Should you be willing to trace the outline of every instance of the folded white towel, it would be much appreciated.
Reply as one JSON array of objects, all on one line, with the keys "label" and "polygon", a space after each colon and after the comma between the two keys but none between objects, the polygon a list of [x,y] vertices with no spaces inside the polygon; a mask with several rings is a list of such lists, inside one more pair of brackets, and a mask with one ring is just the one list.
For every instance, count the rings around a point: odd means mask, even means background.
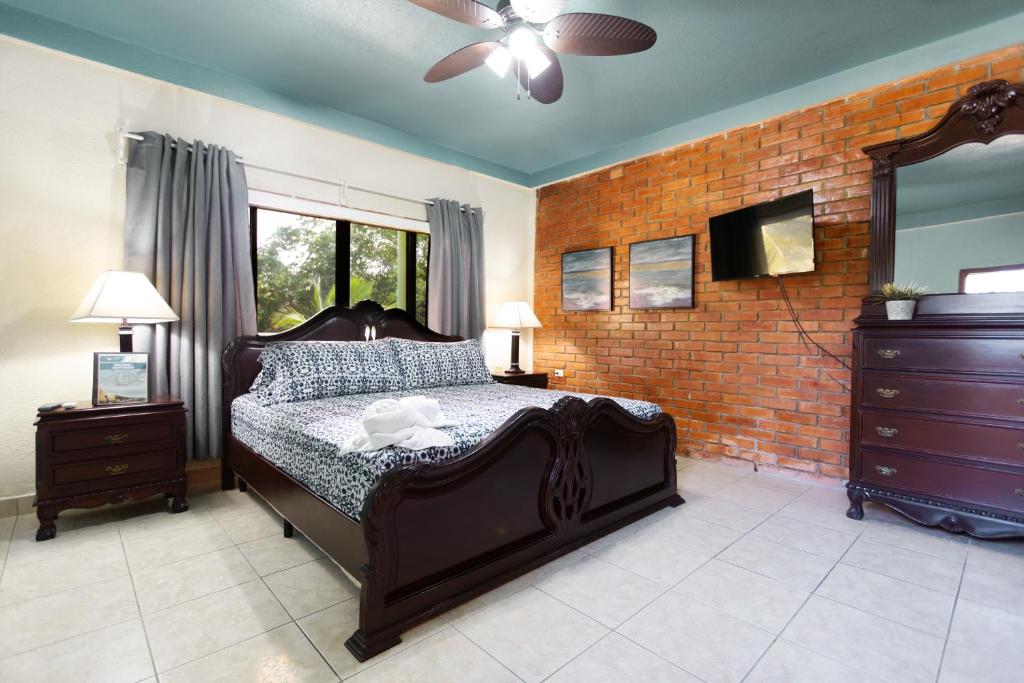
[{"label": "folded white towel", "polygon": [[452,437],[436,428],[456,425],[446,419],[437,400],[421,396],[412,396],[399,399],[381,399],[368,406],[362,415],[360,428],[340,450],[342,454],[355,451],[374,451],[391,445],[414,450],[420,450],[435,446],[442,447],[455,445]]}]

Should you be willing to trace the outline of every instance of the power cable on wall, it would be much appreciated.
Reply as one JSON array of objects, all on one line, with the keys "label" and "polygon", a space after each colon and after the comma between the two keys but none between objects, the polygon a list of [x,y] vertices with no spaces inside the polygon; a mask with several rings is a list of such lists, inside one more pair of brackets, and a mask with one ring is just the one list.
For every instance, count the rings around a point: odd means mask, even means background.
[{"label": "power cable on wall", "polygon": [[[781,276],[776,277],[780,292],[804,346],[811,352],[811,344],[816,348],[818,357],[826,356],[839,364],[847,370],[851,370],[850,365],[843,359],[837,356],[815,340],[810,335],[803,326],[790,299]],[[822,369],[829,378],[849,393],[850,387],[832,374],[827,367],[822,366]]]}]

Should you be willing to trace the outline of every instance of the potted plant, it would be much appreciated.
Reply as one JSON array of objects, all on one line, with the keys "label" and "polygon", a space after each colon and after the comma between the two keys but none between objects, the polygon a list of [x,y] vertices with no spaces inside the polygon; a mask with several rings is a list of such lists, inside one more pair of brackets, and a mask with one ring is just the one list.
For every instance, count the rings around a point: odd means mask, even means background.
[{"label": "potted plant", "polygon": [[917,301],[927,293],[927,288],[914,283],[904,284],[884,283],[880,290],[869,297],[870,303],[885,303],[888,320],[909,320],[913,318]]}]

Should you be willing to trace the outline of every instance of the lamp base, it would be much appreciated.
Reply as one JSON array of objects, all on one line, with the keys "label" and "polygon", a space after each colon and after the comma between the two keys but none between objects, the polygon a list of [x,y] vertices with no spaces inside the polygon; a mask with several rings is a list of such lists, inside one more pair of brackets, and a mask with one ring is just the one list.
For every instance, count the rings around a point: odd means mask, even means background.
[{"label": "lamp base", "polygon": [[526,372],[519,367],[520,330],[516,329],[511,332],[511,351],[510,366],[505,372],[505,374],[512,375],[524,374]]},{"label": "lamp base", "polygon": [[133,331],[131,326],[125,322],[118,328],[119,342],[120,346],[119,349],[121,353],[133,353]]},{"label": "lamp base", "polygon": [[526,374],[526,371],[522,369],[517,365],[509,368],[505,370],[503,374],[510,375],[517,375]]}]

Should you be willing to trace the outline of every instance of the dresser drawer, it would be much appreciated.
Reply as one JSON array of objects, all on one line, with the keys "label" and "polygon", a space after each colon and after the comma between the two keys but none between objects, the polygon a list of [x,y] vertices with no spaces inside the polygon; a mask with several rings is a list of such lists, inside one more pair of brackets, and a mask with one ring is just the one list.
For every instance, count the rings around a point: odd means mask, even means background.
[{"label": "dresser drawer", "polygon": [[169,420],[159,421],[131,423],[120,422],[111,426],[64,431],[56,431],[51,434],[53,453],[102,447],[140,444],[159,441],[166,441],[172,439],[173,425]]},{"label": "dresser drawer", "polygon": [[943,421],[865,410],[862,414],[860,443],[912,451],[923,451],[992,462],[1024,466],[1024,423],[1019,427],[986,425],[955,421]]},{"label": "dresser drawer", "polygon": [[1024,474],[1012,474],[987,470],[965,463],[959,464],[937,463],[878,450],[861,449],[861,481],[867,483],[907,492],[940,497],[960,502],[1024,512]]},{"label": "dresser drawer", "polygon": [[92,460],[53,465],[50,473],[52,485],[57,488],[87,484],[101,480],[111,488],[128,484],[137,479],[153,480],[161,471],[165,471],[168,478],[175,476],[177,465],[174,449],[117,456],[113,456]]},{"label": "dresser drawer", "polygon": [[866,369],[905,369],[979,373],[1008,373],[1024,375],[1024,338],[954,337],[950,338],[906,337],[886,337],[866,336],[863,342],[861,366]]},{"label": "dresser drawer", "polygon": [[976,381],[966,381],[962,376],[938,377],[927,377],[889,374],[876,371],[863,371],[861,405],[885,409],[901,409],[1018,419],[1024,420],[1024,384]]}]

